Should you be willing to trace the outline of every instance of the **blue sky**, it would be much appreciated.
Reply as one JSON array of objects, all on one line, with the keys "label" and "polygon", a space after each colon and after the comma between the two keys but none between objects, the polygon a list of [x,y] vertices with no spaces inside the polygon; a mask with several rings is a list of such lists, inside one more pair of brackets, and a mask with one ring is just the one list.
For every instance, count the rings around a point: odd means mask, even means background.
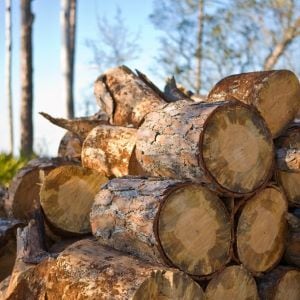
[{"label": "blue sky", "polygon": [[[33,31],[34,81],[34,122],[35,150],[43,154],[56,155],[57,148],[64,131],[51,124],[40,116],[37,112],[44,111],[59,117],[65,117],[65,107],[62,97],[62,81],[60,63],[60,43],[61,39],[60,28],[60,0],[33,0],[32,9],[35,16]],[[114,17],[117,5],[121,8],[125,22],[131,31],[141,30],[140,41],[142,49],[139,59],[128,64],[132,68],[137,68],[151,76],[150,66],[156,50],[157,40],[156,33],[147,16],[152,12],[152,0],[122,0],[78,0],[75,78],[75,90],[76,116],[83,115],[83,101],[88,97],[93,101],[92,83],[100,73],[90,63],[93,54],[85,45],[85,39],[90,38],[95,38],[97,33],[96,26],[96,15],[105,16],[108,20]],[[16,143],[14,153],[18,154],[20,135],[19,111],[20,101],[20,68],[19,61],[20,53],[19,49],[20,41],[20,7],[19,0],[12,0],[13,8],[13,90],[15,139]],[[0,109],[1,113],[0,124],[0,151],[8,151],[8,114],[7,101],[5,97],[4,65],[5,53],[5,23],[4,19],[5,1],[0,1]],[[152,75],[151,79],[158,80]]]}]

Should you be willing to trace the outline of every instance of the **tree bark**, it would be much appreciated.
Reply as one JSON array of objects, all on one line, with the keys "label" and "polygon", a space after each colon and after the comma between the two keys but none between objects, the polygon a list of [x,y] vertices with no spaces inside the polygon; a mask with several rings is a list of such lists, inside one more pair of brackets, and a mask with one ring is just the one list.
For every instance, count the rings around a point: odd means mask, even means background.
[{"label": "tree bark", "polygon": [[275,186],[269,186],[264,189],[248,200],[242,209],[241,214],[238,220],[236,237],[237,241],[237,250],[240,261],[245,267],[255,275],[264,272],[268,271],[275,267],[282,257],[284,252],[286,236],[287,236],[287,225],[285,217],[287,212],[287,202],[284,194],[280,189]]},{"label": "tree bark", "polygon": [[92,231],[102,244],[110,246],[122,251],[133,254],[151,262],[174,266],[193,276],[206,276],[223,268],[230,259],[231,251],[231,224],[226,208],[219,198],[203,186],[176,180],[167,180],[156,178],[145,179],[134,177],[112,179],[96,196],[90,216]]},{"label": "tree bark", "polygon": [[32,27],[34,16],[31,11],[31,0],[21,0],[21,100],[21,154],[26,156],[30,156],[33,152],[33,122],[32,118],[33,104],[33,81],[32,52]]},{"label": "tree bark", "polygon": [[147,113],[161,106],[166,103],[160,96],[155,89],[138,76],[133,73],[130,69],[125,66],[119,66],[121,67],[114,68],[107,71],[96,80],[94,86],[94,93],[98,104],[109,116],[111,124],[123,126],[131,125],[134,127],[138,127]]},{"label": "tree bark", "polygon": [[202,103],[193,103],[181,101],[169,104],[162,109],[148,114],[137,133],[136,156],[143,169],[153,176],[159,176],[175,178],[188,178],[194,181],[208,184],[212,189],[229,196],[241,196],[252,193],[263,186],[270,176],[273,164],[273,148],[271,136],[265,125],[264,121],[254,110],[238,102],[220,102],[212,104]]},{"label": "tree bark", "polygon": [[246,73],[239,74],[230,76],[223,79],[216,84],[210,92],[208,96],[208,101],[213,102],[223,100],[228,100],[235,99],[243,102],[247,104],[255,106],[264,118],[274,138],[279,136],[287,125],[295,118],[299,109],[300,101],[300,86],[298,78],[293,72],[286,70],[279,70],[275,71],[270,71]]},{"label": "tree bark", "polygon": [[299,270],[287,267],[280,266],[272,271],[266,274],[261,278],[260,278],[258,282],[259,292],[261,299],[268,300],[296,300],[300,298],[300,284],[299,286],[300,278],[300,272]]},{"label": "tree bark", "polygon": [[14,145],[14,138],[13,115],[12,92],[11,84],[12,76],[12,27],[11,8],[12,10],[11,0],[6,0],[5,26],[5,39],[6,49],[5,64],[5,68],[6,76],[5,74],[6,88],[6,95],[8,103],[9,126],[9,134],[10,148],[9,152],[13,155]]},{"label": "tree bark", "polygon": [[142,175],[146,174],[142,170],[135,157],[134,149],[136,142],[136,129],[109,125],[100,125],[102,126],[95,127],[89,134],[85,140],[82,147],[82,153],[81,157],[83,166],[89,168],[93,169],[103,174],[108,177],[116,176],[117,177],[128,175]]},{"label": "tree bark", "polygon": [[258,292],[255,280],[252,276],[242,265],[238,266],[235,265],[227,267],[221,272],[215,275],[209,283],[206,289],[205,294],[207,300],[213,300],[217,299],[230,300],[234,299],[243,300],[251,299],[255,300],[259,300]]}]

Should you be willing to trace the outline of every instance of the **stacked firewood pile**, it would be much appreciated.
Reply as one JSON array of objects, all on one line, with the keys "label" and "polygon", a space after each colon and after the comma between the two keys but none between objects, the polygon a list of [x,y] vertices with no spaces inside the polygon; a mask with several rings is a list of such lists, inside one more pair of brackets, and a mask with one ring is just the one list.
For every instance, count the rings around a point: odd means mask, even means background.
[{"label": "stacked firewood pile", "polygon": [[69,120],[58,118],[42,113],[49,121],[68,130],[59,145],[58,158],[33,160],[15,176],[3,203],[6,218],[0,218],[0,292],[4,299],[288,299],[300,299],[300,209],[300,148],[300,126],[293,121],[300,107],[300,87],[298,79],[292,72],[285,70],[248,73],[230,76],[216,84],[204,100],[177,87],[174,79],[169,79],[163,93],[145,75],[122,66],[109,70],[95,81],[95,97],[102,111],[93,116]]}]

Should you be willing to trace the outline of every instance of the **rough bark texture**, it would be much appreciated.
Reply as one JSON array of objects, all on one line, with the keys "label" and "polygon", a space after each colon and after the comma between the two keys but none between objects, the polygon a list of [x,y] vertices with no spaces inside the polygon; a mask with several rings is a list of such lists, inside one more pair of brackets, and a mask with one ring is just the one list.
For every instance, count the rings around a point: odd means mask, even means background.
[{"label": "rough bark texture", "polygon": [[208,275],[222,268],[230,258],[231,242],[231,223],[225,207],[218,197],[203,186],[175,180],[167,180],[155,178],[146,179],[134,177],[114,179],[102,188],[95,198],[90,217],[93,234],[104,244],[135,255],[152,262],[173,265],[192,275],[199,276]]},{"label": "rough bark texture", "polygon": [[286,194],[290,206],[300,206],[300,186],[299,182],[300,178],[300,127],[299,123],[294,123],[275,141],[276,149],[277,147],[276,156],[277,167],[276,174],[276,178],[278,182],[282,187]]},{"label": "rough bark texture", "polygon": [[274,138],[280,135],[285,127],[295,118],[299,109],[300,101],[300,86],[299,81],[296,75],[290,71],[286,70],[278,70],[276,71],[269,71],[246,73],[230,76],[223,79],[215,85],[208,95],[208,101],[212,102],[224,100],[236,99],[250,105],[254,105],[264,118]]},{"label": "rough bark texture", "polygon": [[226,268],[220,273],[216,274],[213,278],[209,283],[206,289],[205,294],[207,300],[214,300],[218,299],[227,300],[234,300],[232,299],[241,300],[259,300],[259,298],[256,283],[254,279],[250,273],[242,266],[231,266]]},{"label": "rough bark texture", "polygon": [[61,166],[50,171],[44,179],[40,191],[40,202],[46,217],[50,224],[63,232],[74,234],[85,234],[90,232],[89,214],[94,198],[101,185],[107,182],[107,178],[95,171],[77,166]]},{"label": "rough bark texture", "polygon": [[31,11],[31,0],[21,0],[21,154],[26,156],[30,156],[33,152],[33,123],[32,119],[33,103],[33,85],[32,48],[32,27],[34,16]]},{"label": "rough bark texture", "polygon": [[95,95],[98,105],[109,115],[111,124],[123,126],[131,125],[135,127],[138,127],[146,114],[166,103],[154,89],[152,88],[125,66],[121,66],[119,67],[108,70],[95,81],[94,90]]},{"label": "rough bark texture", "polygon": [[211,188],[227,195],[241,196],[253,192],[262,186],[270,176],[273,164],[273,145],[270,133],[265,126],[263,119],[253,110],[241,103],[228,101],[209,104],[205,103],[192,103],[180,100],[179,102],[169,104],[162,109],[148,114],[137,133],[136,154],[138,160],[145,171],[154,176],[159,176],[175,178],[188,178],[194,181],[209,184]]},{"label": "rough bark texture", "polygon": [[34,202],[39,203],[39,194],[41,181],[40,176],[40,172],[41,170],[46,174],[55,167],[59,165],[66,164],[71,164],[72,162],[57,158],[50,159],[42,158],[40,159],[35,159],[29,162],[24,168],[20,169],[14,177],[9,187],[9,196],[5,202],[5,208],[9,216],[21,219],[30,219],[31,215],[35,208],[34,206]]},{"label": "rough bark texture", "polygon": [[296,266],[300,268],[300,218],[295,215],[288,213],[287,218],[289,224],[289,228],[288,239],[286,245],[284,258],[288,263]]},{"label": "rough bark texture", "polygon": [[58,157],[62,157],[62,158],[74,160],[79,161],[81,161],[82,141],[80,137],[76,134],[72,132],[69,131],[65,133],[65,134],[62,138],[59,145],[58,152]]},{"label": "rough bark texture", "polygon": [[278,188],[274,186],[268,186],[250,199],[246,201],[238,221],[237,230],[237,250],[240,261],[246,268],[255,274],[268,271],[275,267],[282,257],[284,252],[287,229],[287,223],[285,218],[287,211],[287,202],[284,193]]},{"label": "rough bark texture", "polygon": [[109,177],[114,176],[118,177],[128,175],[144,174],[135,157],[134,149],[136,142],[136,129],[109,125],[102,125],[94,128],[90,133],[85,140],[82,147],[82,153],[81,157],[83,166],[89,168],[93,169]]},{"label": "rough bark texture", "polygon": [[280,266],[268,273],[258,280],[259,294],[261,299],[268,300],[300,300],[300,271],[292,268]]},{"label": "rough bark texture", "polygon": [[12,271],[14,264],[16,256],[16,232],[17,228],[25,224],[15,219],[8,219],[0,218],[0,282],[10,275]]}]

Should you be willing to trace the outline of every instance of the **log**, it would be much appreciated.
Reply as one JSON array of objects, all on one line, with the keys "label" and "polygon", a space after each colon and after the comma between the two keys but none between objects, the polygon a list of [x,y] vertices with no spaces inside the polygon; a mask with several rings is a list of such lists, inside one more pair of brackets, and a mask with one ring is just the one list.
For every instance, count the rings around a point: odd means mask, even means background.
[{"label": "log", "polygon": [[60,166],[50,171],[43,181],[40,192],[40,202],[47,221],[50,226],[62,234],[85,234],[90,233],[89,214],[94,198],[101,185],[107,181],[107,178],[95,171],[77,166]]},{"label": "log", "polygon": [[167,102],[175,102],[181,100],[186,100],[191,101],[191,98],[190,98],[193,94],[189,91],[184,90],[186,89],[180,89],[177,85],[174,76],[167,78],[166,83],[164,89],[164,96]]},{"label": "log", "polygon": [[98,105],[108,114],[111,124],[123,126],[131,125],[134,127],[138,127],[143,120],[144,116],[151,111],[160,107],[166,103],[160,96],[155,89],[138,76],[133,73],[130,69],[125,66],[120,66],[106,71],[103,75],[99,76],[95,82],[94,87],[94,92]]},{"label": "log", "polygon": [[286,262],[300,268],[300,218],[293,214],[289,213],[288,213],[287,217],[289,233],[286,245],[284,257]]},{"label": "log", "polygon": [[2,218],[6,217],[5,204],[5,200],[8,196],[8,191],[6,187],[4,187],[0,186],[0,218]]},{"label": "log", "polygon": [[6,291],[8,287],[11,277],[9,276],[4,279],[5,280],[0,281],[0,299],[4,300],[5,299]]},{"label": "log", "polygon": [[14,264],[16,257],[16,234],[17,228],[24,225],[21,221],[14,219],[0,218],[0,282],[10,275],[13,269]]},{"label": "log", "polygon": [[300,101],[300,85],[297,76],[292,72],[288,70],[271,70],[273,71],[268,71],[245,73],[230,76],[226,77],[217,83],[210,92],[208,96],[208,102],[214,102],[224,100],[236,99],[250,105],[255,106],[264,118],[272,134],[273,138],[278,137],[286,126],[295,118],[299,109]]},{"label": "log", "polygon": [[70,131],[67,131],[61,140],[59,145],[58,152],[58,157],[60,157],[69,160],[81,161],[82,141],[80,137],[76,134]]},{"label": "log", "polygon": [[268,300],[300,300],[300,271],[292,268],[280,266],[272,271],[266,274],[261,278],[260,278],[258,283],[259,293],[261,299]]},{"label": "log", "polygon": [[218,299],[227,300],[231,300],[235,299],[242,300],[249,300],[247,299],[259,300],[258,292],[255,280],[249,272],[242,266],[235,265],[227,267],[221,272],[215,275],[212,279],[208,284],[205,292],[206,300],[214,300]]},{"label": "log", "polygon": [[263,119],[257,114],[255,110],[239,102],[228,101],[215,103],[191,103],[184,101],[177,102],[168,104],[165,108],[148,114],[137,133],[136,156],[143,169],[153,176],[159,176],[175,178],[187,178],[197,182],[205,182],[212,189],[228,196],[245,196],[262,187],[269,178],[271,174],[273,163],[273,146],[272,139]]},{"label": "log", "polygon": [[39,194],[41,181],[40,178],[40,172],[41,170],[46,174],[55,167],[59,165],[68,164],[72,164],[73,162],[58,158],[46,159],[48,158],[41,158],[32,160],[24,167],[17,172],[12,181],[9,187],[9,195],[5,202],[5,208],[8,215],[22,220],[24,219],[29,220],[32,216],[32,214],[35,209],[34,202],[39,202]]},{"label": "log", "polygon": [[273,185],[270,185],[246,201],[245,205],[242,209],[238,222],[237,229],[237,250],[240,261],[248,270],[255,274],[268,271],[275,267],[281,259],[284,252],[287,229],[287,223],[285,218],[287,211],[287,202],[284,193],[277,187]]},{"label": "log", "polygon": [[[131,299],[135,300],[144,299],[183,299],[187,300],[192,299],[204,299],[204,294],[200,286],[185,274],[175,269],[165,268],[158,266],[154,266],[135,258],[116,251],[112,249],[101,246],[95,241],[89,239],[85,239],[74,244],[69,247],[58,256],[57,260],[50,263],[44,262],[39,265],[32,271],[27,274],[28,279],[23,281],[23,291],[25,285],[27,294],[27,299],[46,299],[50,300],[63,299],[75,299],[79,300],[98,299],[105,299],[124,300]],[[13,293],[16,295],[22,295],[22,287],[18,286]],[[11,298],[14,299],[25,299],[23,298]]]},{"label": "log", "polygon": [[116,176],[117,177],[128,175],[146,174],[142,170],[136,159],[134,151],[136,140],[136,129],[116,126],[103,125],[97,127],[92,130],[85,140],[82,147],[82,153],[81,157],[83,166],[89,168],[93,169],[103,174],[108,177]]},{"label": "log", "polygon": [[231,225],[229,215],[222,201],[213,193],[203,186],[181,181],[156,178],[145,178],[129,177],[127,178],[115,178],[107,183],[96,196],[90,215],[92,231],[102,244],[110,246],[118,250],[133,254],[148,261],[176,267],[192,276],[206,276],[221,269],[230,260],[231,248]]},{"label": "log", "polygon": [[284,190],[288,200],[290,206],[300,206],[300,184],[299,186],[300,178],[300,127],[299,123],[294,123],[275,141],[276,149],[277,147],[276,156],[277,168],[275,176],[279,184]]}]

